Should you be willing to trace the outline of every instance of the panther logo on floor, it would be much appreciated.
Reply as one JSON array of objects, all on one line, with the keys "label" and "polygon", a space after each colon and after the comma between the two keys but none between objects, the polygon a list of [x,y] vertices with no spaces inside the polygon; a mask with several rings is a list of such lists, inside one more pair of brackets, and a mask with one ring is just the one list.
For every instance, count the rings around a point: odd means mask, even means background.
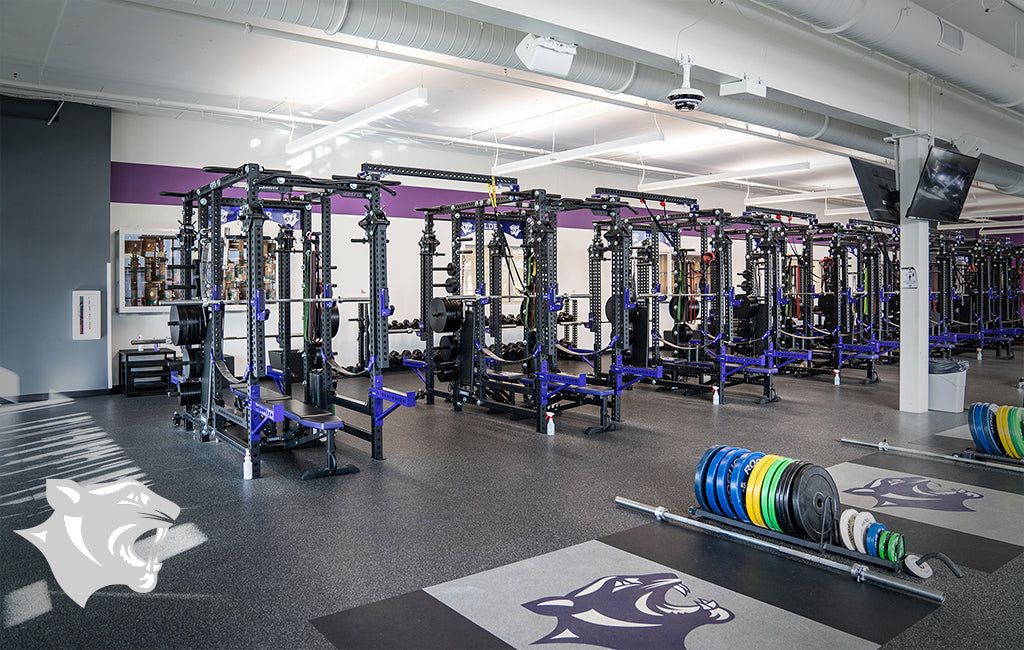
[{"label": "panther logo on floor", "polygon": [[[661,573],[636,576],[612,576],[604,577],[566,595],[543,598],[521,605],[532,612],[557,618],[555,630],[532,644],[555,643],[579,643],[611,648],[664,647],[684,647],[684,641],[689,632],[703,625],[724,623],[734,618],[733,613],[718,606],[716,602],[698,598],[688,605],[680,603],[690,591],[674,573]],[[679,604],[669,602],[671,595]]]},{"label": "panther logo on floor", "polygon": [[[82,486],[71,480],[48,479],[46,483],[46,497],[54,512],[46,521],[37,527],[14,531],[34,544],[44,555],[60,587],[83,609],[91,594],[105,586],[123,584],[140,593],[147,593],[155,588],[161,564],[157,562],[156,553],[157,547],[180,512],[180,508],[172,502],[159,496],[137,481],[130,480]],[[150,558],[140,559],[133,551],[134,544],[144,533],[156,530]]]},{"label": "panther logo on floor", "polygon": [[864,486],[845,490],[845,493],[874,497],[876,501],[875,507],[907,507],[954,512],[975,512],[964,503],[968,500],[984,498],[982,494],[955,487],[949,487],[935,481],[922,477],[893,477],[877,479]]}]

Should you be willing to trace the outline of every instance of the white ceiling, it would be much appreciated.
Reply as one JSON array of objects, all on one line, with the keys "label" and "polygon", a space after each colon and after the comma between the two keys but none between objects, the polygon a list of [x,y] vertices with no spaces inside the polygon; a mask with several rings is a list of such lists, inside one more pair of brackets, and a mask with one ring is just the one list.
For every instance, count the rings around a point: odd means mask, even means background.
[{"label": "white ceiling", "polygon": [[[752,196],[856,187],[856,183],[843,150],[771,131],[751,136],[744,125],[698,113],[687,117],[666,105],[648,106],[639,101],[528,74],[518,74],[512,83],[503,77],[501,69],[394,46],[381,48],[387,56],[374,55],[376,44],[355,38],[290,28],[291,38],[274,37],[258,27],[250,33],[233,23],[154,10],[121,0],[0,0],[0,91],[29,96],[47,95],[114,106],[117,110],[188,117],[227,116],[294,131],[294,137],[420,85],[429,89],[429,104],[373,123],[362,136],[387,140],[402,137],[498,151],[499,162],[662,130],[666,141],[642,151],[602,156],[601,160],[572,163],[614,165],[631,172],[647,170],[647,180],[660,180],[679,175],[709,174],[805,161],[812,165],[809,171],[749,180]],[[1024,37],[1016,28],[1024,15],[1000,0],[917,0],[924,6],[1010,52]],[[978,188],[975,205],[986,205],[1002,196]],[[860,204],[857,197],[829,199],[829,207],[842,208]]]}]

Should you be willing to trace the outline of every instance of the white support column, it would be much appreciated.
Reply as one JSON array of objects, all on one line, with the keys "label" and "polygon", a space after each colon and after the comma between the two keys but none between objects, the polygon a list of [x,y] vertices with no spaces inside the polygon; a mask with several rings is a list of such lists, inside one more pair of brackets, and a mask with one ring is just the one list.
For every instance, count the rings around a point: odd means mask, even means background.
[{"label": "white support column", "polygon": [[[929,299],[929,222],[907,218],[907,213],[928,151],[929,139],[927,135],[900,137],[897,146],[897,170],[901,209],[900,232],[900,260],[901,272],[900,295],[900,382],[899,403],[901,411],[919,413],[928,411]],[[927,99],[927,85],[920,72],[910,75],[909,85],[910,103],[910,120],[919,133],[927,134],[931,125]]]}]

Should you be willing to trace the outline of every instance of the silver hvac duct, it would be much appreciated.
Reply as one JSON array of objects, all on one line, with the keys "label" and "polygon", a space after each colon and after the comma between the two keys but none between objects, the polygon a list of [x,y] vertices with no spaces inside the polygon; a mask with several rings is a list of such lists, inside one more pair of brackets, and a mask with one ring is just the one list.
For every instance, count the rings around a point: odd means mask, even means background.
[{"label": "silver hvac duct", "polygon": [[[1024,114],[1024,75],[1015,58],[975,36],[943,20],[939,16],[912,2],[894,2],[887,0],[754,0],[759,3],[812,25],[820,31],[839,36],[960,87],[1001,107]],[[1024,197],[1024,167],[983,154],[976,179],[994,184],[1001,192]]]},{"label": "silver hvac duct", "polygon": [[[525,32],[398,0],[173,0],[176,4],[280,21],[323,30],[329,34],[342,33],[510,68],[527,69],[514,51],[525,36]],[[694,82],[706,95],[701,111],[889,158],[894,156],[893,146],[883,141],[888,134],[814,112],[759,98],[734,99],[720,96],[717,85]],[[680,83],[676,73],[584,48],[578,48],[566,80],[655,101],[665,101],[666,93]]]},{"label": "silver hvac duct", "polygon": [[887,0],[754,0],[809,24],[823,32],[837,35],[967,90],[1001,107],[1024,114],[1024,74],[1015,58],[983,40],[959,28],[913,2],[895,2]]},{"label": "silver hvac duct", "polygon": [[[526,69],[514,50],[527,33],[400,0],[172,0],[177,4],[284,22],[324,30],[327,34],[342,33],[510,68]],[[717,86],[696,81],[692,83],[707,95],[700,109],[708,113],[888,158],[894,157],[894,146],[883,141],[889,134],[815,112],[764,99],[721,97]],[[656,101],[665,101],[667,92],[679,84],[675,73],[579,46],[566,80]],[[1024,196],[1024,167],[983,155],[976,179],[997,185],[1002,191]],[[838,1],[821,4],[834,5],[855,4]],[[817,0],[794,4],[816,5]]]}]

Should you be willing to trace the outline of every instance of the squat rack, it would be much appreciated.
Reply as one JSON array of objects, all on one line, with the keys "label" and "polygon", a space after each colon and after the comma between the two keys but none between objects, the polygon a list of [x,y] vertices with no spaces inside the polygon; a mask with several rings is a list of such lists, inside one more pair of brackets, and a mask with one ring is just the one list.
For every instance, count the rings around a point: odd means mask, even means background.
[{"label": "squat rack", "polygon": [[[174,342],[187,345],[202,342],[204,351],[200,403],[186,410],[185,420],[200,430],[201,440],[219,439],[251,458],[253,476],[259,476],[261,451],[296,448],[326,439],[327,467],[305,473],[303,479],[359,471],[353,466],[337,467],[335,433],[338,429],[370,442],[372,458],[383,460],[383,419],[399,405],[414,406],[416,393],[401,393],[384,387],[381,372],[388,366],[386,317],[391,313],[386,274],[386,217],[380,207],[380,191],[392,193],[397,182],[338,176],[327,179],[315,179],[250,163],[237,168],[207,167],[203,171],[224,174],[221,178],[182,195],[184,223],[196,208],[203,226],[198,243],[200,266],[206,267],[199,299],[177,301],[172,308],[172,339],[187,327],[192,334]],[[370,290],[367,297],[342,298],[333,296],[331,249],[331,203],[334,196],[366,200],[365,216],[360,222],[365,237],[358,241],[369,246]],[[336,378],[356,376],[336,363],[331,342],[338,326],[338,303],[367,303],[370,311],[370,362],[365,372],[371,379],[365,402],[335,394]],[[223,209],[237,206],[245,243],[248,301],[230,301],[223,298]],[[228,304],[246,304],[247,323],[247,363],[243,378],[235,377],[224,361],[224,311]],[[274,209],[291,211],[278,236],[278,300],[267,300],[264,289],[263,225]],[[291,317],[290,304],[298,301],[308,306],[302,354],[304,393],[302,400],[292,399],[289,363]],[[270,368],[266,363],[265,324],[270,313],[267,304],[277,304],[282,368]],[[286,228],[300,231],[304,269],[304,297],[290,298],[290,268],[294,237]],[[334,415],[334,405],[370,415],[370,428],[358,427]],[[312,211],[315,204],[321,213],[321,231],[312,230]],[[176,373],[171,378],[179,387],[196,383]],[[243,199],[223,196],[230,187],[244,191]],[[228,423],[244,429],[244,437],[229,429]],[[225,387],[234,397],[234,406],[227,405]]]}]

